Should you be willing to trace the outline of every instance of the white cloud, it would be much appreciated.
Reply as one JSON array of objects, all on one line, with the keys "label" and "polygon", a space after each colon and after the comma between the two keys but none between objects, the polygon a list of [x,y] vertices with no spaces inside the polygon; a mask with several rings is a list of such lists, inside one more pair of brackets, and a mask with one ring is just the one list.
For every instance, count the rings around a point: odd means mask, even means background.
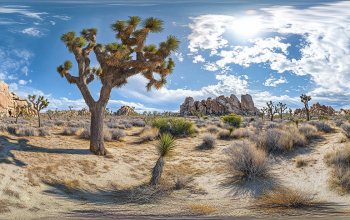
[{"label": "white cloud", "polygon": [[289,90],[285,90],[285,92],[291,92]]},{"label": "white cloud", "polygon": [[19,83],[21,85],[26,85],[27,83],[27,81],[23,80],[19,80],[18,84]]},{"label": "white cloud", "polygon": [[198,55],[194,57],[193,63],[204,62],[205,62],[205,58],[204,58],[200,55]]},{"label": "white cloud", "polygon": [[19,49],[8,48],[4,48],[0,47],[0,80],[10,79],[11,80],[17,79],[16,75],[22,72],[23,73],[27,73],[29,64],[30,64],[30,59],[35,55],[25,49],[17,50]]},{"label": "white cloud", "polygon": [[215,71],[219,69],[215,63],[207,62],[202,68],[209,71]]},{"label": "white cloud", "polygon": [[15,91],[19,88],[18,87],[16,83],[13,83],[9,84],[9,90],[10,92]]},{"label": "white cloud", "polygon": [[32,36],[36,37],[40,37],[42,34],[42,32],[41,32],[35,28],[27,28],[22,31],[21,32],[29,35]]},{"label": "white cloud", "polygon": [[225,32],[225,28],[226,28],[232,23],[235,18],[231,16],[223,15],[214,15],[208,14],[210,15],[203,15],[196,17],[190,17],[195,23],[189,24],[189,28],[192,29],[192,34],[188,35],[189,43],[188,47],[192,53],[197,53],[199,49],[207,50],[207,49],[211,50],[215,50],[220,48],[227,47],[228,41],[221,36]]},{"label": "white cloud", "polygon": [[24,15],[28,17],[39,19],[39,20],[43,20],[40,16],[40,15],[47,14],[49,13],[44,12],[38,13],[32,12],[28,10],[23,7],[19,8],[18,6],[9,6],[7,7],[0,7],[0,13],[10,14],[11,13],[19,13]]},{"label": "white cloud", "polygon": [[175,56],[178,58],[179,62],[182,62],[184,59],[182,53],[179,53],[175,52]]},{"label": "white cloud", "polygon": [[32,80],[27,81],[30,83],[32,83]]},{"label": "white cloud", "polygon": [[280,76],[281,77],[277,80],[272,76],[266,80],[264,84],[263,82],[263,85],[268,86],[275,87],[279,84],[284,83],[288,83],[288,82],[284,77]]},{"label": "white cloud", "polygon": [[49,22],[53,25],[57,24],[53,21],[51,21]]},{"label": "white cloud", "polygon": [[56,16],[52,16],[59,19],[64,20],[66,21],[72,19],[70,17],[66,16],[54,15]]}]

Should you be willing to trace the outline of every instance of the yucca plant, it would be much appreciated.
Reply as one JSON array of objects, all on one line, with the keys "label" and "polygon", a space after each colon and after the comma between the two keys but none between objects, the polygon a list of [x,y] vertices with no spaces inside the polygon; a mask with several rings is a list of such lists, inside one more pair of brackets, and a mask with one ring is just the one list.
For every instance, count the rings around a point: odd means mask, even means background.
[{"label": "yucca plant", "polygon": [[156,163],[156,164],[152,170],[152,177],[150,181],[150,184],[154,185],[158,183],[161,178],[165,161],[165,157],[169,157],[176,146],[176,142],[174,138],[171,134],[166,133],[161,135],[160,134],[160,139],[157,141],[155,145],[157,149],[160,156]]},{"label": "yucca plant", "polygon": [[233,126],[229,126],[231,127],[228,127],[228,129],[231,135],[232,133],[233,132],[235,128]]}]

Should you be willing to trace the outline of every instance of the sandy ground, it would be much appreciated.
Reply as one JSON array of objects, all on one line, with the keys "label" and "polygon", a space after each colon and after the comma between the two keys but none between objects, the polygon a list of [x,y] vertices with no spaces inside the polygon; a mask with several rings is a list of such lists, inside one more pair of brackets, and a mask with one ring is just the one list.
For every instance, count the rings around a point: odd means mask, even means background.
[{"label": "sandy ground", "polygon": [[[350,195],[340,195],[330,189],[328,182],[331,170],[323,161],[324,154],[347,143],[340,143],[341,134],[339,128],[329,134],[323,134],[321,139],[317,139],[304,148],[297,148],[292,152],[275,158],[271,175],[274,178],[264,181],[258,181],[243,185],[229,184],[229,177],[225,172],[225,156],[223,150],[229,146],[232,141],[224,140],[219,140],[215,149],[202,151],[195,148],[202,144],[203,131],[190,137],[179,138],[177,147],[172,157],[166,159],[164,178],[171,180],[177,173],[194,175],[193,186],[188,189],[178,190],[156,203],[137,204],[123,201],[118,195],[119,191],[142,183],[150,179],[150,170],[154,165],[158,157],[152,142],[141,143],[139,135],[142,128],[135,128],[125,131],[129,134],[122,141],[106,142],[106,146],[113,156],[109,158],[91,154],[88,149],[90,143],[75,136],[61,136],[61,128],[52,129],[50,137],[19,137],[5,133],[0,133],[0,202],[0,219],[23,219],[86,218],[90,217],[111,218],[137,216],[141,217],[168,216],[203,216],[202,213],[194,213],[191,207],[200,206],[207,206],[208,216],[229,216],[242,217],[247,216],[264,217],[272,215],[278,216],[282,212],[273,212],[251,208],[254,203],[254,197],[263,189],[277,183],[312,194],[315,198],[330,203],[329,207],[321,212],[328,213],[348,212],[350,207]],[[306,167],[296,168],[293,159],[299,154],[310,161]],[[299,212],[299,215],[315,215],[318,211]]]}]

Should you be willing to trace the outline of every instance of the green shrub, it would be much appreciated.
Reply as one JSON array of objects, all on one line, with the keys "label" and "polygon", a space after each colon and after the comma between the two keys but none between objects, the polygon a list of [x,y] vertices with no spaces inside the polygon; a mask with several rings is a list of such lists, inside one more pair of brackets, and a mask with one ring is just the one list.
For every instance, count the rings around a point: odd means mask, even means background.
[{"label": "green shrub", "polygon": [[348,120],[350,119],[350,115],[348,113],[346,116],[345,114],[345,119]]},{"label": "green shrub", "polygon": [[164,133],[169,132],[173,135],[175,136],[185,134],[191,134],[195,133],[193,126],[193,122],[189,121],[184,120],[186,119],[180,118],[159,118],[161,119],[156,119],[152,120],[152,127],[160,128],[159,129],[160,133]]},{"label": "green shrub", "polygon": [[324,115],[320,115],[319,118],[321,120],[328,120],[328,116]]},{"label": "green shrub", "polygon": [[205,116],[204,119],[208,119],[208,116]]},{"label": "green shrub", "polygon": [[219,117],[226,123],[228,123],[237,127],[239,127],[242,121],[242,118],[238,115],[233,114],[235,113],[231,113],[231,114]]},{"label": "green shrub", "polygon": [[250,119],[250,123],[251,122],[255,120],[252,116]]}]

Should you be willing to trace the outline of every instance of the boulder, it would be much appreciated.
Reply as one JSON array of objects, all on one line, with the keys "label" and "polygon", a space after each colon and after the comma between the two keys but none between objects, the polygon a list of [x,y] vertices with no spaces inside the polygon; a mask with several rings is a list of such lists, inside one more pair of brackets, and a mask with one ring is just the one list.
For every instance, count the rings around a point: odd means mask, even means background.
[{"label": "boulder", "polygon": [[252,98],[251,95],[247,94],[246,95],[242,95],[241,98],[241,109],[246,112],[254,112],[255,110],[254,103]]},{"label": "boulder", "polygon": [[134,109],[129,106],[125,105],[123,106],[116,112],[114,114],[119,116],[120,115],[125,115],[129,116],[130,115],[134,115],[138,114]]}]

